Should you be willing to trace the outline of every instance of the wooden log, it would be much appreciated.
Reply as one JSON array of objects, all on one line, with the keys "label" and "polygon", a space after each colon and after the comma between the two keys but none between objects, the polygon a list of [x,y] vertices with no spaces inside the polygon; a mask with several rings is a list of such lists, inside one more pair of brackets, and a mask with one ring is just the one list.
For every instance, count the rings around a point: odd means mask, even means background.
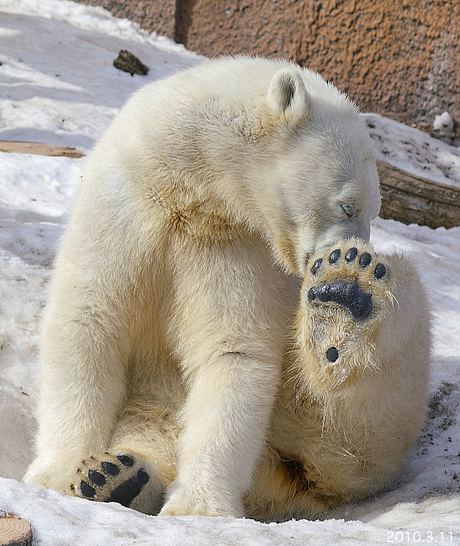
[{"label": "wooden log", "polygon": [[415,176],[378,160],[377,165],[380,178],[382,201],[380,217],[390,219],[394,219],[406,224],[414,223],[428,226],[432,228],[442,227],[449,228],[460,225],[460,188],[432,181],[421,177]]},{"label": "wooden log", "polygon": [[0,546],[32,546],[33,540],[33,533],[30,524],[25,520],[10,514],[0,512]]},{"label": "wooden log", "polygon": [[37,155],[54,156],[62,156],[74,158],[79,158],[84,156],[84,153],[74,148],[49,144],[29,142],[11,141],[0,141],[0,152],[33,154]]},{"label": "wooden log", "polygon": [[142,75],[146,75],[149,71],[148,67],[143,64],[139,59],[127,50],[120,50],[117,59],[113,60],[113,65],[120,70],[130,73],[132,77],[135,74]]}]

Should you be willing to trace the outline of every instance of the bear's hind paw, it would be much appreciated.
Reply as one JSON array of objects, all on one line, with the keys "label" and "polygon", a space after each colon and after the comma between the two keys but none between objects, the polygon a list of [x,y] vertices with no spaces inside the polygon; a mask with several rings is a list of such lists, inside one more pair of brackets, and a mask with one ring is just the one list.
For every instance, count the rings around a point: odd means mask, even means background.
[{"label": "bear's hind paw", "polygon": [[139,506],[142,495],[151,483],[152,479],[156,481],[152,471],[149,466],[132,454],[123,453],[114,455],[106,451],[98,456],[91,456],[83,460],[76,470],[72,481],[69,486],[70,494],[83,498],[103,502],[116,502],[126,507],[131,507],[142,511],[151,512],[147,507]]}]

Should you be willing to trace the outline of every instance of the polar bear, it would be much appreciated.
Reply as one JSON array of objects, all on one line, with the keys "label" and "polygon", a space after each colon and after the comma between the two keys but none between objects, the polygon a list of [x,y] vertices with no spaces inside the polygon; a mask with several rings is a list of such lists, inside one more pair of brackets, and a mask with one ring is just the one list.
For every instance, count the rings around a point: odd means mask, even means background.
[{"label": "polar bear", "polygon": [[171,515],[242,516],[279,520],[292,515],[314,515],[336,504],[373,490],[393,477],[423,422],[429,342],[429,321],[424,292],[413,266],[396,256],[380,262],[369,243],[370,220],[378,214],[380,203],[378,176],[366,128],[352,102],[317,74],[287,62],[242,57],[213,60],[143,87],[128,101],[87,160],[72,215],[60,244],[41,340],[41,382],[38,411],[37,455],[23,480],[93,500],[116,501],[151,514]]}]

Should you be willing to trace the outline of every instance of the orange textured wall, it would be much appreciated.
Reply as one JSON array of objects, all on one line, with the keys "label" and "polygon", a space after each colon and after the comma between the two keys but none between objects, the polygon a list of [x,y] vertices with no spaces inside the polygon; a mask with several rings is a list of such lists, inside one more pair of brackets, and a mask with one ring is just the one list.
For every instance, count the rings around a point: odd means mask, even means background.
[{"label": "orange textured wall", "polygon": [[375,111],[407,122],[430,123],[435,115],[446,110],[456,119],[460,121],[460,0],[169,0],[78,0],[84,3],[101,5],[109,9],[117,16],[131,18],[147,30],[166,35],[193,50],[208,56],[239,53],[287,58],[318,71],[344,91],[366,111]]}]

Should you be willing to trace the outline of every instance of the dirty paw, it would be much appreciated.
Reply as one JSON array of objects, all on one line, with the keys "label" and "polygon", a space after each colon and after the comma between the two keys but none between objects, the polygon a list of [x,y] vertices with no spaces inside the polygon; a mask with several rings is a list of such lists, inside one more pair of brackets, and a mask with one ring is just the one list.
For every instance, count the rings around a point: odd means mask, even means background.
[{"label": "dirty paw", "polygon": [[70,485],[71,493],[82,498],[106,502],[116,502],[129,508],[151,480],[151,472],[148,466],[139,461],[133,454],[122,453],[114,455],[106,452],[98,456],[91,456],[81,462],[75,473],[74,479]]}]

